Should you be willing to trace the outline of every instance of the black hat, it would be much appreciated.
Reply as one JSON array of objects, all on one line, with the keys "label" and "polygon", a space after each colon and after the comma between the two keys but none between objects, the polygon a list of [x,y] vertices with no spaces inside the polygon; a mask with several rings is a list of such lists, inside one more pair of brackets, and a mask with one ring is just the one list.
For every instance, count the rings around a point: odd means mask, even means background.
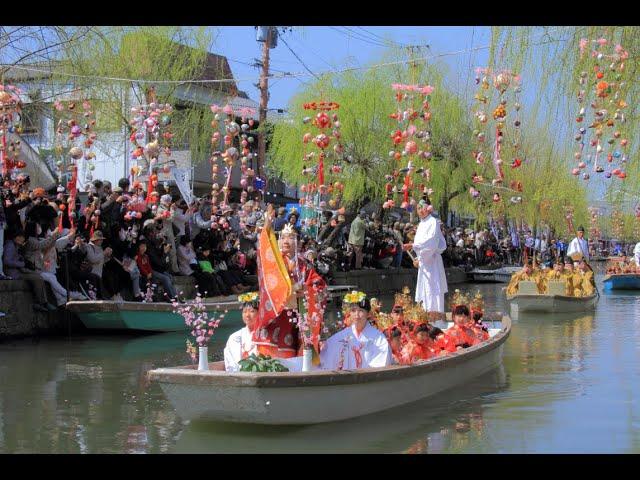
[{"label": "black hat", "polygon": [[585,231],[583,226],[579,226],[577,230],[578,231],[582,231],[584,233]]}]

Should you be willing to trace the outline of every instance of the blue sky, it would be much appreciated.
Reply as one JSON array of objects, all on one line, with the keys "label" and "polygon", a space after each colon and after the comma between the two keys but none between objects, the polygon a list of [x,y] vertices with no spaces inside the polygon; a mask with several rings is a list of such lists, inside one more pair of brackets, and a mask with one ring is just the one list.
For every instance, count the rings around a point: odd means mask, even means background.
[{"label": "blue sky", "polygon": [[[348,26],[316,26],[312,27],[294,27],[293,31],[283,34],[276,48],[271,50],[271,66],[274,72],[302,72],[307,70],[286,45],[285,41],[311,71],[317,73],[347,66],[365,65],[380,58],[386,48],[382,43],[386,40],[402,45],[429,45],[429,49],[423,49],[424,55],[431,55],[464,50],[490,44],[490,27],[450,27]],[[256,42],[256,32],[253,26],[216,27],[218,33],[212,51],[227,56],[236,79],[254,79],[239,82],[240,89],[246,91],[252,99],[259,101],[259,91],[253,84],[258,82],[259,70],[246,64],[261,58],[261,43]],[[474,67],[487,64],[488,49],[444,57],[449,69],[449,79],[462,89],[468,78],[470,92],[474,91],[473,76],[469,77],[469,63]],[[292,78],[270,80],[269,108],[286,108],[290,99],[309,77],[297,79]]]}]

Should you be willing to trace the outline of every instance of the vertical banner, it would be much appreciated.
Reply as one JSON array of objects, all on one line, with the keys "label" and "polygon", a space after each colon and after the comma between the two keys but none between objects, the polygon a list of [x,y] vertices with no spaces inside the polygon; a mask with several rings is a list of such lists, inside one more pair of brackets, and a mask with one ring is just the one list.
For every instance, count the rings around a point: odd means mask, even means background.
[{"label": "vertical banner", "polygon": [[176,167],[171,167],[171,173],[176,184],[183,198],[187,203],[187,204],[191,204],[192,199],[192,195],[190,187],[190,171],[187,169],[179,169]]}]

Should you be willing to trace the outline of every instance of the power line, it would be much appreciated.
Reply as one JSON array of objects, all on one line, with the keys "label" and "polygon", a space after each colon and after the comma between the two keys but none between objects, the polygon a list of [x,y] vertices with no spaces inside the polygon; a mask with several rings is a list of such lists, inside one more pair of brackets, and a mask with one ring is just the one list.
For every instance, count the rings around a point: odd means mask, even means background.
[{"label": "power line", "polygon": [[375,46],[382,47],[386,47],[389,46],[385,44],[376,40],[372,40],[361,34],[360,33],[345,26],[341,27],[348,32],[339,31],[343,34],[361,41],[368,44]]},{"label": "power line", "polygon": [[[131,82],[161,84],[176,84],[191,83],[198,84],[217,83],[248,82],[255,81],[255,78],[233,79],[214,79],[158,80],[137,79],[103,76],[82,75],[42,69],[34,67],[16,65],[0,64],[0,68],[6,67],[14,69],[39,72],[77,78],[85,78],[101,80]],[[371,70],[377,68],[382,68],[388,66],[419,62],[424,62],[436,58],[440,58],[489,49],[492,45],[486,45],[467,49],[430,55],[424,57],[357,67],[349,67],[341,69],[331,70],[320,72],[321,75],[326,74],[333,74],[361,70]],[[305,77],[310,75],[318,78],[318,75],[311,71],[283,39],[284,43],[291,51],[298,60],[305,68],[308,72],[285,72],[279,75],[273,75],[269,78],[292,78]],[[559,39],[529,44],[534,46],[567,41],[569,39]]]},{"label": "power line", "polygon": [[377,38],[386,43],[395,44],[401,47],[405,47],[407,45],[402,44],[402,43],[387,39],[367,30],[360,26],[355,27],[363,31],[373,37],[375,37],[373,39]]},{"label": "power line", "polygon": [[312,74],[315,78],[319,80],[320,79],[315,73],[311,71],[298,55],[296,54],[283,37],[280,37],[283,42],[291,52],[298,60],[308,72]]}]

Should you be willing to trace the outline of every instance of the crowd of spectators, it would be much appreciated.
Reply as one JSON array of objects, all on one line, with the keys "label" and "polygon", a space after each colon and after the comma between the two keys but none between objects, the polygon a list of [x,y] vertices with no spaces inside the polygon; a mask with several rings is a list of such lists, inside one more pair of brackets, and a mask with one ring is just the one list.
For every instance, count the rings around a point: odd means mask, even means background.
[{"label": "crowd of spectators", "polygon": [[[77,197],[75,205],[68,205],[69,195],[61,186],[54,193],[31,187],[28,178],[23,178],[12,187],[3,189],[0,209],[0,278],[24,279],[32,286],[37,310],[53,310],[70,299],[102,299],[144,301],[168,301],[179,296],[174,276],[192,276],[202,296],[211,297],[238,294],[255,287],[257,239],[264,220],[265,204],[257,199],[222,206],[212,205],[211,197],[205,196],[187,204],[178,194],[146,195],[142,183],[121,179],[114,188],[109,182],[96,180],[81,202]],[[300,233],[299,250],[329,282],[335,272],[356,269],[382,269],[414,266],[410,252],[403,252],[402,245],[412,241],[417,228],[417,217],[379,210],[368,214],[364,209],[351,217],[342,211],[324,211],[317,219],[301,221],[299,212],[280,207],[272,226],[277,233],[288,223]],[[475,230],[459,227],[451,228],[441,224],[448,246],[443,255],[445,266],[458,266],[469,270],[475,267],[520,264],[525,254],[536,257],[541,264],[564,258],[568,242],[544,234],[534,237],[530,231],[518,232],[496,229]]]}]

